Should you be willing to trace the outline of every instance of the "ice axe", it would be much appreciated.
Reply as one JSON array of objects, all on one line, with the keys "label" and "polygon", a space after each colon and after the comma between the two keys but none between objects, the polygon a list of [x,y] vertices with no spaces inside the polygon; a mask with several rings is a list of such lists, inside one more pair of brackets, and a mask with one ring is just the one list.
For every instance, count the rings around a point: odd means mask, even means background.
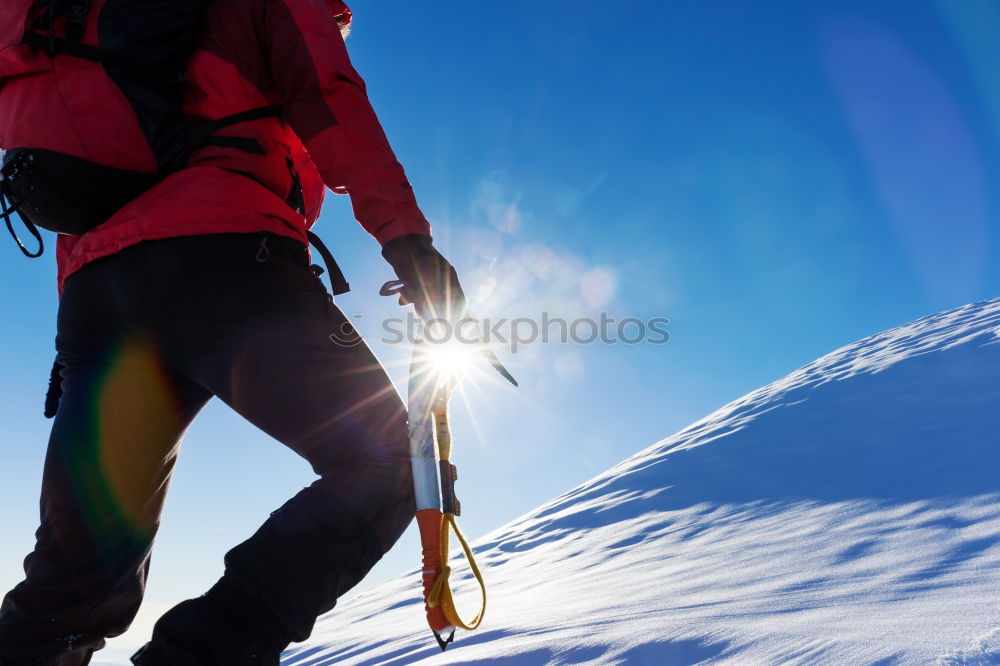
[{"label": "ice axe", "polygon": [[[443,652],[454,639],[457,628],[472,631],[479,627],[485,614],[487,595],[485,583],[470,546],[458,526],[455,518],[461,514],[461,506],[455,494],[455,483],[458,477],[456,466],[451,463],[452,440],[448,420],[448,403],[455,378],[441,376],[433,366],[432,356],[428,352],[428,342],[419,339],[414,346],[408,382],[408,426],[416,505],[416,515],[422,546],[422,578],[426,617],[435,639]],[[469,622],[464,621],[456,610],[450,584],[449,545],[451,531],[458,540],[480,587],[482,598],[480,610]],[[391,281],[383,285],[380,295],[400,295],[400,303],[405,305],[401,281]],[[516,386],[516,382],[491,352],[491,365]]]}]

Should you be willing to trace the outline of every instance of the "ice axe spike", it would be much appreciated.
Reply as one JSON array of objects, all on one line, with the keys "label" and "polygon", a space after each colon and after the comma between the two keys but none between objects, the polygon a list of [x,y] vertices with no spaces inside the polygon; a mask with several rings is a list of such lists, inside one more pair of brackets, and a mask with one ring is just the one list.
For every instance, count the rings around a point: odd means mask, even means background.
[{"label": "ice axe spike", "polygon": [[433,634],[442,652],[446,651],[448,645],[453,642],[456,634],[455,630],[453,629],[447,639],[443,639],[441,634],[437,631],[433,631]]}]

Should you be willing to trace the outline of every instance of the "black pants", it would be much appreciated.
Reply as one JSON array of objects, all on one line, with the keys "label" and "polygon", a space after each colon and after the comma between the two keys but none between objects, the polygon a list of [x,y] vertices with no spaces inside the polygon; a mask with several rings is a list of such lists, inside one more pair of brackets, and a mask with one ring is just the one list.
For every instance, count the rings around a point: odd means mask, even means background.
[{"label": "black pants", "polygon": [[310,634],[316,616],[332,608],[337,598],[360,580],[401,535],[414,511],[404,408],[385,372],[309,269],[303,245],[269,234],[226,234],[148,241],[87,265],[67,281],[59,308],[57,345],[63,392],[46,456],[36,548],[25,560],[26,579],[5,596],[0,612],[0,666],[28,657],[50,666],[82,666],[106,638],[124,633],[138,610],[146,580],[151,546],[183,432],[214,394],[255,425],[306,459],[320,478],[271,515],[255,535],[226,554],[226,576],[237,578],[261,601],[261,609],[301,641]]}]

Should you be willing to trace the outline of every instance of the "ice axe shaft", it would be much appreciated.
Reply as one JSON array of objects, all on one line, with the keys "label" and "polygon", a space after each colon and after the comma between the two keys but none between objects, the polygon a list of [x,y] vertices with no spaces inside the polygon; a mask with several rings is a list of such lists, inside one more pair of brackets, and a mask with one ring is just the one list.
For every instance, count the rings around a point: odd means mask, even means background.
[{"label": "ice axe shaft", "polygon": [[[451,382],[437,375],[424,349],[426,342],[415,345],[408,388],[409,431],[416,506],[416,515],[422,546],[422,579],[427,621],[442,651],[453,641],[456,628],[475,630],[485,614],[486,590],[482,575],[475,561],[471,548],[456,524],[456,516],[460,514],[460,505],[455,495],[454,487],[458,471],[451,463],[452,442],[448,421],[448,404]],[[483,594],[480,612],[469,622],[463,621],[456,610],[450,586],[449,541],[453,532],[460,544]]]}]

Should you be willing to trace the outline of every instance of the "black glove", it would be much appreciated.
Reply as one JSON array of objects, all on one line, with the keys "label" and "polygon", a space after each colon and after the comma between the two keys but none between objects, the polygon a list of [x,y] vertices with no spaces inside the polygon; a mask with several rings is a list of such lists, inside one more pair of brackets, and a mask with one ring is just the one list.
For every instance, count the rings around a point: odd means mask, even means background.
[{"label": "black glove", "polygon": [[426,322],[436,318],[442,318],[456,324],[466,313],[466,301],[454,267],[433,247],[431,235],[411,234],[398,237],[390,241],[383,247],[382,255],[390,263],[403,286],[400,293],[400,304],[414,303],[419,316]]}]

